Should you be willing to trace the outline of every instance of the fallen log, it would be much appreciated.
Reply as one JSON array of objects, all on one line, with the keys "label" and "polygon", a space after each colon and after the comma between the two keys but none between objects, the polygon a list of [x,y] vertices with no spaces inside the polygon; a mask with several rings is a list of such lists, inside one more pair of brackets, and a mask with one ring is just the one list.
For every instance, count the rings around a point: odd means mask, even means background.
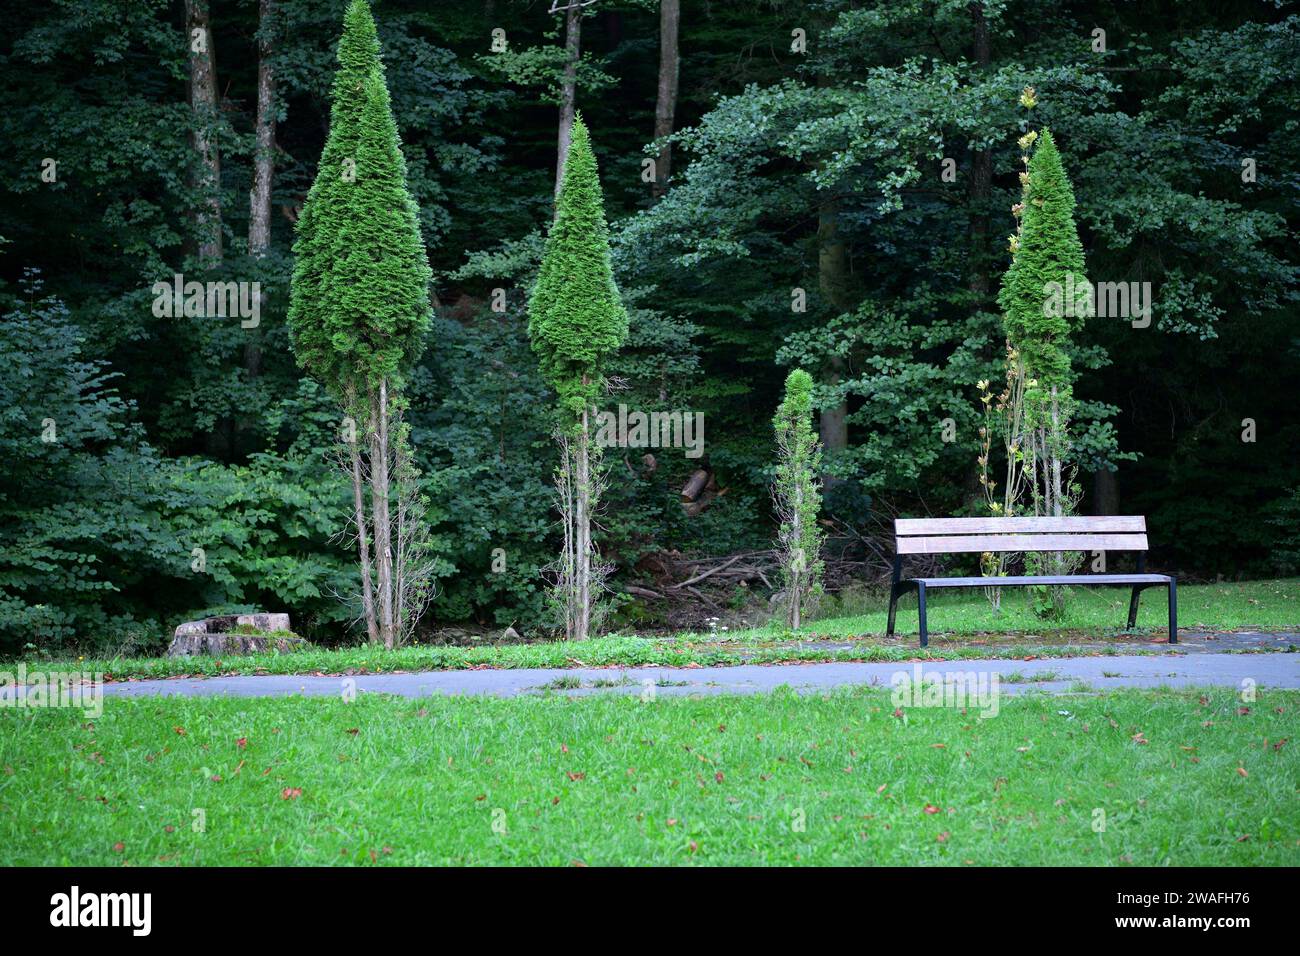
[{"label": "fallen log", "polygon": [[691,475],[680,494],[682,502],[694,502],[707,486],[711,477],[711,473],[704,469],[696,469]]}]

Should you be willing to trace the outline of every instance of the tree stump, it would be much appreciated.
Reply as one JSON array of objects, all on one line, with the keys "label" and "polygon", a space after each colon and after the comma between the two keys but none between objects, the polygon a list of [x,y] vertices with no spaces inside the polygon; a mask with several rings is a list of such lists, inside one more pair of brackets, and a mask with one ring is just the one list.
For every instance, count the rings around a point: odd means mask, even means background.
[{"label": "tree stump", "polygon": [[240,656],[274,650],[280,653],[288,653],[303,649],[307,642],[290,631],[290,621],[288,613],[257,613],[237,615],[224,615],[183,623],[176,628],[168,653],[169,657],[190,656]]}]

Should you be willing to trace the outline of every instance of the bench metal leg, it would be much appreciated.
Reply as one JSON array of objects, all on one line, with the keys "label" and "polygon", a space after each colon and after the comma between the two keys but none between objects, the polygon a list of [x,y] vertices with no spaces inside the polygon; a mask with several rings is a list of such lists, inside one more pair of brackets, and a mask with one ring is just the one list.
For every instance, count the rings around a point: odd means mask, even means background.
[{"label": "bench metal leg", "polygon": [[1176,579],[1171,577],[1168,588],[1169,630],[1169,644],[1177,644],[1177,609],[1176,586]]},{"label": "bench metal leg", "polygon": [[1126,629],[1130,631],[1134,629],[1136,625],[1140,593],[1142,589],[1140,586],[1134,586],[1132,590],[1128,619]]},{"label": "bench metal leg", "polygon": [[927,617],[926,610],[926,589],[924,584],[918,583],[918,605],[919,617],[920,647],[928,647]]},{"label": "bench metal leg", "polygon": [[903,590],[900,584],[901,579],[902,561],[901,555],[896,554],[892,565],[890,598],[886,637],[892,637],[894,632],[897,602]]}]

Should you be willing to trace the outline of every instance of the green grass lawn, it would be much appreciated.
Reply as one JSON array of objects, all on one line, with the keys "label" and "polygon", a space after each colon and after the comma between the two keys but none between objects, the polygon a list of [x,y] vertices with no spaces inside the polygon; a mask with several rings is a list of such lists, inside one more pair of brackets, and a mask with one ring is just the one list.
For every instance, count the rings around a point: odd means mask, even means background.
[{"label": "green grass lawn", "polygon": [[[113,679],[201,674],[369,673],[487,667],[516,668],[558,668],[578,666],[699,666],[800,661],[886,661],[918,658],[949,659],[1036,656],[1065,656],[1099,652],[1098,647],[1078,648],[1080,642],[1160,639],[1167,619],[1163,592],[1149,591],[1144,595],[1137,634],[1124,635],[1120,628],[1126,622],[1128,592],[1121,588],[1072,589],[1067,619],[1047,629],[1028,610],[1023,589],[1008,589],[1001,614],[993,612],[979,592],[938,592],[930,602],[931,646],[923,653],[917,646],[915,596],[904,598],[895,640],[885,641],[885,599],[867,595],[868,609],[850,607],[848,615],[818,620],[794,633],[778,627],[657,637],[610,635],[580,643],[558,642],[472,646],[411,646],[391,652],[366,646],[329,650],[315,648],[294,654],[264,654],[230,658],[129,658],[28,662],[33,668],[96,671]],[[1200,630],[1281,629],[1300,630],[1300,579],[1231,584],[1180,587],[1181,627]],[[822,639],[853,642],[851,648],[800,647],[794,642]]]},{"label": "green grass lawn", "polygon": [[1300,865],[1300,742],[1293,742],[1300,692],[1267,691],[1246,708],[1229,692],[1120,691],[1103,695],[1002,697],[999,716],[984,720],[952,708],[909,708],[898,718],[887,691],[860,689],[823,696],[770,695],[641,700],[636,696],[394,699],[364,694],[353,703],[326,699],[111,699],[93,725],[77,710],[0,710],[0,863],[88,865],[221,864],[869,864]]}]

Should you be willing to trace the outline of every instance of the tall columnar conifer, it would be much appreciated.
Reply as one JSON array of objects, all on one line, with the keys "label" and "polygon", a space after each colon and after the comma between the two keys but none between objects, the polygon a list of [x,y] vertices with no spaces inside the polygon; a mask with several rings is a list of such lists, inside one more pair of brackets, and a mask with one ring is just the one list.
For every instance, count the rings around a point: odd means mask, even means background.
[{"label": "tall columnar conifer", "polygon": [[1021,208],[1021,228],[1011,265],[1004,276],[999,299],[1008,340],[1018,352],[1028,375],[1038,384],[1031,389],[1031,399],[1047,397],[1054,386],[1061,396],[1069,389],[1072,379],[1069,357],[1064,348],[1072,331],[1080,328],[1090,309],[1089,303],[1059,308],[1049,302],[1052,284],[1063,290],[1087,288],[1084,255],[1074,220],[1075,197],[1050,130],[1041,131],[1027,165],[1027,180]]},{"label": "tall columnar conifer", "polygon": [[602,391],[604,366],[626,340],[629,321],[613,276],[603,202],[596,160],[581,115],[575,118],[556,215],[545,245],[541,268],[529,301],[529,334],[544,377],[558,395],[560,444],[564,458],[560,469],[561,507],[566,534],[557,579],[558,602],[564,610],[566,637],[584,640],[591,626],[594,582],[591,520],[597,504],[599,480],[592,458],[591,412]]},{"label": "tall columnar conifer", "polygon": [[[1023,136],[1021,147],[1034,150],[1026,162],[1022,203],[1016,209],[1021,221],[1018,235],[1012,238],[1012,262],[1004,277],[999,299],[1008,341],[1009,370],[1007,394],[1016,396],[1021,407],[1002,410],[1017,424],[1008,440],[1008,488],[1017,480],[1029,497],[1028,508],[1034,515],[1063,517],[1074,512],[1080,494],[1071,479],[1069,426],[1074,404],[1072,394],[1073,374],[1068,350],[1069,338],[1093,312],[1094,302],[1086,276],[1083,250],[1073,218],[1075,199],[1051,132]],[[1028,554],[1025,561],[1031,572],[1069,573],[1079,563],[1079,554]],[[1034,609],[1044,617],[1059,617],[1064,611],[1064,593],[1059,587],[1034,590]]]},{"label": "tall columnar conifer", "polygon": [[587,128],[580,114],[575,120],[555,221],[548,236],[540,271],[529,301],[529,333],[544,376],[556,391],[565,415],[564,425],[571,427],[596,401],[602,385],[602,372],[608,358],[620,349],[627,336],[628,318],[613,276],[601,186]]},{"label": "tall columnar conifer", "polygon": [[[397,420],[403,377],[420,354],[432,319],[428,291],[431,274],[418,225],[418,208],[407,187],[406,170],[385,81],[375,23],[365,0],[353,0],[347,11],[338,51],[339,68],[332,87],[331,127],[314,182],[298,222],[289,321],[297,362],[337,396],[355,425],[346,431],[354,496],[354,510],[362,578],[362,600],[370,638],[391,647],[412,622],[402,621],[404,567],[393,568],[394,557],[415,554],[405,540],[394,541],[390,507],[390,472],[399,455],[402,430]],[[365,473],[369,472],[370,504],[368,517],[362,487]],[[357,431],[369,442],[364,462]],[[374,532],[373,572],[367,529]],[[397,488],[400,501],[408,491]]]},{"label": "tall columnar conifer", "polygon": [[431,319],[427,290],[431,274],[419,232],[417,207],[406,186],[406,168],[388,98],[375,24],[366,0],[353,0],[347,11],[338,50],[339,68],[332,87],[331,126],[315,178],[298,222],[289,321],[299,364],[347,401],[362,398],[384,378],[400,376],[420,354]]}]

